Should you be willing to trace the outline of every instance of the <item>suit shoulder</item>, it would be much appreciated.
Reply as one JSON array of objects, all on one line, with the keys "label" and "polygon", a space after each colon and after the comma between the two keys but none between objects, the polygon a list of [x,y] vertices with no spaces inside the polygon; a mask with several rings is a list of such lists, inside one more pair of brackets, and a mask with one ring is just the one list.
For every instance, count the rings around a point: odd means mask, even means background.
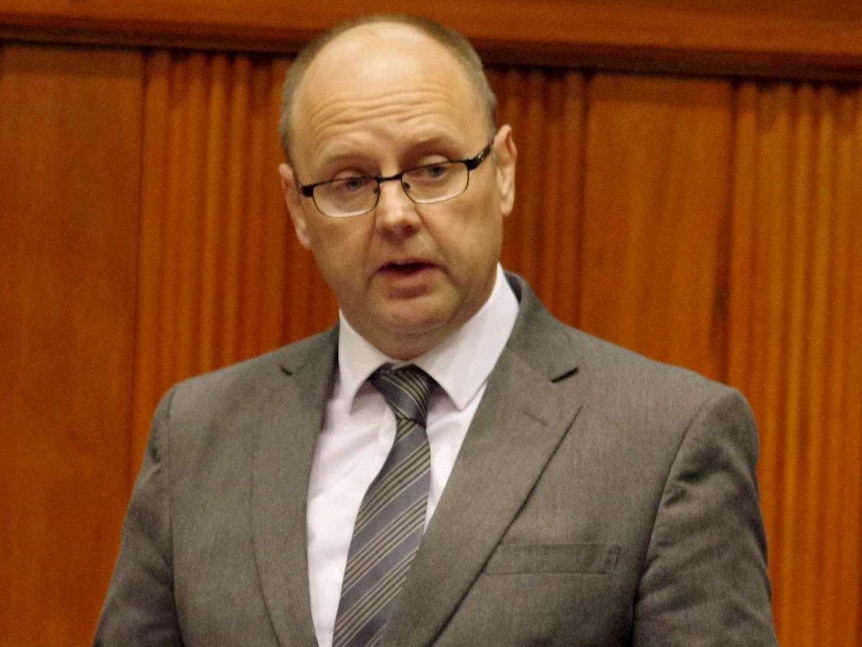
[{"label": "suit shoulder", "polygon": [[285,375],[300,370],[311,361],[330,361],[334,359],[335,331],[328,331],[304,339],[261,355],[200,375],[181,381],[171,389],[172,407],[181,406],[207,406],[214,411],[232,406],[240,400],[253,400],[257,394],[267,391],[283,381]]},{"label": "suit shoulder", "polygon": [[741,401],[747,409],[744,397],[735,389],[686,368],[661,362],[579,330],[565,327],[578,361],[578,379],[584,402],[595,409],[600,409],[618,416],[626,414],[661,419],[686,418],[692,416],[708,402],[725,399]]},{"label": "suit shoulder", "polygon": [[645,374],[653,378],[660,374],[687,383],[721,386],[720,384],[690,369],[656,360],[640,353],[609,341],[604,340],[583,331],[564,325],[583,369],[606,372],[622,370],[629,374]]},{"label": "suit shoulder", "polygon": [[690,398],[701,394],[732,391],[729,387],[708,379],[690,370],[657,361],[562,323],[545,308],[523,279],[510,273],[507,277],[520,303],[520,313],[507,348],[525,362],[554,381],[564,376],[578,374],[577,382],[596,395],[618,393],[639,394],[648,399],[667,397]]}]

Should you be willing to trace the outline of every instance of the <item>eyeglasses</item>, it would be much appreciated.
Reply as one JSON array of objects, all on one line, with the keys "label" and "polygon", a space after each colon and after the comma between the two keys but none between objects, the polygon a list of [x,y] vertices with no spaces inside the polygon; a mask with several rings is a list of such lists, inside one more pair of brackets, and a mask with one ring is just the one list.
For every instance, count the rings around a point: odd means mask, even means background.
[{"label": "eyeglasses", "polygon": [[324,215],[335,218],[347,218],[363,215],[375,209],[378,203],[380,194],[380,183],[399,180],[404,193],[416,204],[429,204],[450,200],[464,193],[468,187],[470,172],[478,167],[490,154],[492,142],[480,152],[470,159],[444,161],[415,167],[387,177],[355,176],[340,178],[308,185],[297,183],[302,195],[307,198],[312,198],[317,209]]}]

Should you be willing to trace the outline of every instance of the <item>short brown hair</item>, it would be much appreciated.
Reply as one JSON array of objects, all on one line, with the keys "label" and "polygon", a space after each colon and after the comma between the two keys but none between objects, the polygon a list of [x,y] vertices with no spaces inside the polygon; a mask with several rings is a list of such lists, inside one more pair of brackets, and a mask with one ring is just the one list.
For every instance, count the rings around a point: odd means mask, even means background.
[{"label": "short brown hair", "polygon": [[336,26],[316,38],[301,50],[290,66],[286,76],[283,88],[281,113],[279,125],[279,137],[286,158],[290,161],[291,120],[297,94],[308,67],[324,47],[342,34],[356,27],[369,24],[386,23],[404,25],[413,27],[450,51],[461,65],[485,109],[488,134],[492,137],[495,130],[497,100],[488,82],[481,60],[473,47],[465,37],[453,30],[427,18],[408,14],[370,14]]}]

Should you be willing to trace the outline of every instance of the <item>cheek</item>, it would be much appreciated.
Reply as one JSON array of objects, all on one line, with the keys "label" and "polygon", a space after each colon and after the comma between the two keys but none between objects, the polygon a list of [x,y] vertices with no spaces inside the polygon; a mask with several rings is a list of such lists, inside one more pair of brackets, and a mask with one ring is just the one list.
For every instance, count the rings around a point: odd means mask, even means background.
[{"label": "cheek", "polygon": [[466,210],[462,213],[456,214],[450,222],[450,226],[444,234],[451,248],[459,250],[459,255],[472,264],[483,264],[498,258],[502,241],[502,216],[486,204],[476,204],[472,210]]},{"label": "cheek", "polygon": [[313,227],[309,228],[310,247],[314,257],[322,273],[331,285],[349,283],[358,279],[362,276],[364,255],[363,234],[360,228],[352,226],[359,223],[347,223],[336,222],[326,223],[322,226],[318,223]]}]

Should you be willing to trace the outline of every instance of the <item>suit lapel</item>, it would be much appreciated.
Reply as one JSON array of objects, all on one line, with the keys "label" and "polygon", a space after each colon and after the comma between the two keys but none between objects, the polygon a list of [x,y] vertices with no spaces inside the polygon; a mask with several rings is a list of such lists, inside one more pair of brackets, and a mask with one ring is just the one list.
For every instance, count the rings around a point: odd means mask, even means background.
[{"label": "suit lapel", "polygon": [[[406,583],[398,609],[387,630],[384,644],[395,647],[423,647],[431,645],[456,609],[522,506],[574,419],[579,408],[570,378],[578,368],[564,327],[547,313],[523,281],[508,277],[521,302],[519,318],[511,338],[497,364]],[[254,548],[265,600],[281,646],[317,646],[311,615],[307,559],[307,493],[316,435],[321,428],[335,365],[337,329],[285,349],[284,380],[272,389],[269,402],[258,411],[252,494]]]},{"label": "suit lapel", "polygon": [[521,298],[521,312],[513,334],[491,376],[482,401],[466,437],[447,485],[410,572],[397,610],[384,639],[384,646],[417,647],[430,645],[455,611],[529,495],[551,457],[573,422],[579,407],[573,392],[572,376],[577,368],[569,340],[561,325],[549,315],[524,285],[513,285]]},{"label": "suit lapel", "polygon": [[272,391],[268,405],[261,407],[256,432],[256,442],[253,472],[252,505],[254,548],[265,600],[280,644],[284,646],[316,646],[309,599],[306,508],[308,485],[316,435],[321,428],[335,362],[336,330],[285,349],[283,383]]}]

